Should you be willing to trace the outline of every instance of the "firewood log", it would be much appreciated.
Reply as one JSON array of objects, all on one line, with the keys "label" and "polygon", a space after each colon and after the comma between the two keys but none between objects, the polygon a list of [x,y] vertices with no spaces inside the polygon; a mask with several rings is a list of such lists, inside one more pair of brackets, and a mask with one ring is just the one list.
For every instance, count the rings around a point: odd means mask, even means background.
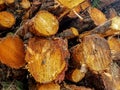
[{"label": "firewood log", "polygon": [[70,51],[71,51],[71,57],[73,61],[73,64],[77,66],[79,66],[85,63],[83,51],[83,47],[82,44],[77,44],[76,46],[72,47]]},{"label": "firewood log", "polygon": [[10,5],[14,4],[15,2],[15,0],[5,0],[5,4]]},{"label": "firewood log", "polygon": [[99,34],[100,36],[105,37],[113,35],[117,35],[118,34],[119,36],[120,30],[119,32],[120,28],[120,24],[119,20],[120,22],[120,17],[118,16],[117,16],[113,18],[105,22],[105,23],[98,26],[92,30],[85,32],[79,35],[81,36],[78,37],[82,38],[88,35],[95,34]]},{"label": "firewood log", "polygon": [[6,30],[10,28],[14,25],[16,20],[15,21],[15,16],[11,13],[7,11],[4,11],[0,12],[0,32],[2,30]]},{"label": "firewood log", "polygon": [[78,30],[76,28],[72,27],[70,28],[65,30],[57,35],[57,36],[68,39],[71,39],[76,37],[79,36]]},{"label": "firewood log", "polygon": [[17,36],[8,36],[4,38],[0,41],[0,60],[3,64],[7,64],[6,65],[11,67],[12,68],[19,69],[19,68],[24,66],[26,62],[25,61],[24,59],[25,55],[23,54],[25,54],[23,41]]},{"label": "firewood log", "polygon": [[42,10],[38,12],[35,16],[35,17],[32,18],[30,26],[30,31],[36,35],[41,36],[50,36],[56,34],[58,30],[59,25],[58,21],[55,16],[48,12],[49,11]]},{"label": "firewood log", "polygon": [[108,41],[103,38],[97,35],[89,35],[84,38],[82,43],[84,59],[86,64],[89,68],[89,69],[94,71],[99,72],[106,70],[108,67],[109,69],[110,64],[112,61],[111,54],[109,46],[107,42]]},{"label": "firewood log", "polygon": [[75,68],[77,69],[69,70],[66,74],[66,79],[76,83],[82,80],[85,76],[85,72],[83,72],[79,69]]},{"label": "firewood log", "polygon": [[62,5],[70,9],[72,9],[84,1],[86,0],[76,0],[78,1],[72,0],[58,0]]},{"label": "firewood log", "polygon": [[60,87],[60,85],[56,83],[50,82],[52,83],[42,84],[38,84],[37,86],[37,90],[61,90]]},{"label": "firewood log", "polygon": [[[75,13],[72,11],[71,11],[66,15],[71,18],[76,18],[77,17]],[[74,9],[73,10],[78,13],[83,10],[81,9],[80,5],[82,4],[77,5],[79,6],[74,7]]]},{"label": "firewood log", "polygon": [[108,70],[105,72],[98,74],[89,73],[89,74],[86,79],[88,83],[93,85],[95,88],[95,90],[120,90],[120,85],[119,87],[120,83],[120,70],[119,66],[116,65],[118,64],[112,63],[109,69],[110,70]]},{"label": "firewood log", "polygon": [[97,8],[89,7],[88,12],[90,16],[94,22],[95,26],[96,24],[97,26],[102,24],[107,21],[107,19],[105,15],[98,9]]},{"label": "firewood log", "polygon": [[[65,8],[65,9],[63,9],[63,13],[62,14],[60,14],[60,16],[58,18],[59,21],[61,21],[62,18],[66,15],[69,14],[70,11],[72,11],[71,13],[73,13],[70,15],[71,18],[71,16],[74,17],[77,16],[78,18],[80,18],[81,21],[83,18],[77,13],[82,9],[79,8],[79,4],[80,4],[86,0],[77,0],[77,1],[73,1],[73,0],[65,0],[65,1],[64,0],[57,0],[60,4],[61,7]],[[74,15],[76,15],[74,16]],[[69,16],[69,15],[68,16]]]},{"label": "firewood log", "polygon": [[20,3],[23,9],[29,9],[30,7],[30,1],[28,0],[22,0],[21,3]]},{"label": "firewood log", "polygon": [[67,16],[71,18],[76,18],[77,17],[75,13],[74,14],[73,10],[78,13],[79,13],[83,11],[92,5],[90,4],[89,0],[85,0],[85,1],[79,4],[78,6],[74,7],[72,11],[71,10]]},{"label": "firewood log", "polygon": [[112,59],[115,60],[120,60],[120,42],[118,38],[114,37],[109,37],[108,40],[108,44],[109,44],[112,56]]},{"label": "firewood log", "polygon": [[64,75],[67,68],[67,64],[66,59],[70,58],[69,57],[69,53],[67,48],[67,44],[66,40],[63,40],[59,38],[51,39],[36,38],[32,38],[31,40],[30,38],[27,48],[25,60],[29,63],[28,64],[27,66],[29,71],[37,82],[43,83],[47,83],[53,81],[62,81],[64,79]]}]

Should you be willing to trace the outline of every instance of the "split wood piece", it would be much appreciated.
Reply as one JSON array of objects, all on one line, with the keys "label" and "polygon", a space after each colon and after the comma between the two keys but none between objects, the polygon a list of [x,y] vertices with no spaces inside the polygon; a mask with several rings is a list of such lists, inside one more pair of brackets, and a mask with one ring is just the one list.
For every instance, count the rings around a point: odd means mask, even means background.
[{"label": "split wood piece", "polygon": [[108,39],[108,43],[111,51],[113,61],[114,60],[120,60],[120,42],[119,38],[113,37],[109,37]]},{"label": "split wood piece", "polygon": [[15,2],[15,0],[5,0],[5,4],[8,5],[13,5]]},{"label": "split wood piece", "polygon": [[0,60],[3,64],[7,64],[6,65],[11,67],[12,68],[19,69],[19,68],[24,66],[26,62],[25,63],[24,57],[25,59],[25,54],[23,41],[17,36],[8,36],[4,38],[0,41]]},{"label": "split wood piece", "polygon": [[30,27],[30,31],[36,35],[41,36],[50,36],[56,34],[58,30],[59,26],[58,19],[57,21],[56,17],[47,11],[43,10],[39,11],[35,16],[36,17],[33,17],[30,23],[31,23]]},{"label": "split wood piece", "polygon": [[110,67],[110,64],[112,60],[111,58],[111,54],[109,46],[107,42],[108,41],[103,38],[99,36],[94,34],[95,35],[89,35],[84,38],[82,43],[84,59],[86,64],[89,68],[91,70],[96,72],[100,72],[105,70]]},{"label": "split wood piece", "polygon": [[9,29],[14,25],[16,20],[15,21],[15,16],[11,13],[6,11],[2,11],[1,13],[0,11],[0,32],[1,30],[5,30]]},{"label": "split wood piece", "polygon": [[[68,15],[67,16],[71,18],[76,18],[77,17],[75,13],[76,12],[77,13],[79,13],[84,10],[91,6],[90,2],[88,1],[90,0],[85,0],[85,1],[79,4],[78,6],[74,7],[72,11],[70,11]],[[73,10],[75,11],[74,13]]]},{"label": "split wood piece", "polygon": [[0,10],[1,12],[4,8],[5,10],[6,5],[5,7],[5,3],[4,0],[0,0]]},{"label": "split wood piece", "polygon": [[102,37],[106,37],[112,35],[118,34],[119,36],[120,30],[120,24],[119,20],[120,22],[120,17],[118,16],[115,17],[107,21],[103,24],[100,25],[92,30],[85,32],[79,35],[80,38],[82,38],[88,35],[94,34],[98,34],[102,36]]},{"label": "split wood piece", "polygon": [[64,79],[64,75],[67,68],[67,64],[66,60],[69,58],[69,54],[66,40],[65,40],[58,38],[52,39],[54,40],[48,39],[32,38],[31,40],[30,38],[27,48],[25,60],[28,62],[27,68],[28,67],[29,72],[30,72],[37,82],[43,83],[47,83],[53,81],[58,82],[56,81],[60,82]]},{"label": "split wood piece", "polygon": [[90,16],[94,22],[95,25],[97,26],[102,24],[106,22],[107,20],[106,16],[98,9],[93,7],[89,7],[88,12]]},{"label": "split wood piece", "polygon": [[70,28],[65,30],[57,35],[57,36],[68,39],[71,39],[76,37],[79,36],[78,30],[76,28],[72,27]]},{"label": "split wood piece", "polygon": [[66,74],[66,79],[70,80],[71,81],[76,83],[82,80],[85,76],[85,72],[83,72],[79,69],[75,68],[77,69],[69,70]]},{"label": "split wood piece", "polygon": [[61,90],[60,87],[60,85],[56,83],[50,82],[52,83],[42,84],[38,84],[37,86],[37,90]]},{"label": "split wood piece", "polygon": [[22,0],[21,3],[20,3],[23,9],[29,9],[31,5],[31,4],[29,0]]}]

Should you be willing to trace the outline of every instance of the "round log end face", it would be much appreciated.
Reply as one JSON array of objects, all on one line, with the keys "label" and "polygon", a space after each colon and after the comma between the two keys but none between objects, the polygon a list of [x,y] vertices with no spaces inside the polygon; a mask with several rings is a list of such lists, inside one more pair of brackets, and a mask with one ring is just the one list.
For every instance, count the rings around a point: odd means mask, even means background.
[{"label": "round log end face", "polygon": [[79,69],[75,69],[72,74],[72,79],[74,82],[78,82],[82,80],[85,76],[85,73],[80,71]]},{"label": "round log end face", "polygon": [[43,10],[41,11],[39,11],[34,18],[33,18],[31,22],[32,24],[31,23],[32,27],[31,26],[30,31],[34,33],[35,35],[42,36],[50,36],[56,34],[58,30],[59,26],[58,20],[57,20],[55,16],[47,11]]},{"label": "round log end face", "polygon": [[47,83],[55,80],[58,76],[64,69],[66,67],[66,63],[64,59],[65,59],[63,53],[63,51],[61,51],[61,46],[60,48],[59,43],[53,40],[43,39],[35,38],[33,38],[29,40],[28,48],[27,49],[26,56],[25,58],[28,63],[28,68],[29,72],[30,72],[37,82],[43,83]]},{"label": "round log end face", "polygon": [[14,37],[12,36],[7,36],[7,37],[0,41],[0,60],[3,64],[7,64],[6,65],[11,67],[12,68],[19,69],[19,68],[24,66],[26,62],[25,61],[24,59],[25,57],[24,45],[22,41],[19,37],[15,36]]},{"label": "round log end face", "polygon": [[15,23],[16,20],[15,19],[14,15],[11,13],[6,11],[2,11],[1,13],[0,11],[0,30],[8,29],[12,27]]},{"label": "round log end face", "polygon": [[90,70],[96,71],[99,72],[106,70],[108,67],[109,69],[109,66],[112,60],[111,55],[110,49],[108,43],[106,42],[108,41],[103,38],[97,35],[89,35],[85,37],[83,41],[83,52],[85,60],[86,63]]}]

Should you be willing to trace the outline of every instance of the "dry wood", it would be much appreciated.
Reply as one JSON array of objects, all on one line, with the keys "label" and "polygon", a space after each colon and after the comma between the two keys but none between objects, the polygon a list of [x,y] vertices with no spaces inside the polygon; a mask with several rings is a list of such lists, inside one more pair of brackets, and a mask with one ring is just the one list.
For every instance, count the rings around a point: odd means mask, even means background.
[{"label": "dry wood", "polygon": [[17,36],[8,36],[4,38],[0,41],[0,51],[1,49],[0,54],[0,61],[5,64],[11,67],[12,68],[19,69],[19,68],[24,66],[25,64],[25,60],[24,59],[25,55],[23,54],[25,54],[23,41]]},{"label": "dry wood", "polygon": [[109,69],[110,64],[112,60],[111,58],[111,54],[109,46],[106,40],[103,38],[97,35],[89,35],[85,37],[82,43],[83,45],[83,53],[85,62],[89,68],[89,69],[94,71],[99,72],[106,70],[108,67]]},{"label": "dry wood", "polygon": [[81,9],[80,5],[82,4],[77,5],[79,6],[74,7],[72,11],[69,12],[67,16],[71,18],[76,18],[77,17],[75,13],[74,14],[73,10],[78,13],[83,10]]},{"label": "dry wood", "polygon": [[106,37],[112,35],[118,34],[119,36],[120,30],[119,32],[120,28],[120,24],[119,20],[120,22],[120,17],[117,16],[107,21],[103,24],[100,25],[92,30],[85,32],[79,35],[81,36],[78,37],[82,38],[88,35],[94,34],[98,34],[102,36],[102,37]]},{"label": "dry wood", "polygon": [[21,3],[20,3],[23,9],[29,9],[31,5],[29,0],[22,0]]},{"label": "dry wood", "polygon": [[88,0],[86,0],[80,4],[81,9],[84,10],[91,6],[90,1]]},{"label": "dry wood", "polygon": [[62,5],[70,9],[72,9],[84,1],[86,0],[76,0],[78,1],[74,0],[58,0]]},{"label": "dry wood", "polygon": [[15,0],[5,0],[5,4],[10,5],[14,4],[15,2]]},{"label": "dry wood", "polygon": [[72,69],[67,72],[66,74],[66,78],[71,81],[76,83],[82,80],[85,76],[85,72],[83,72],[79,69],[75,68],[77,69],[73,69],[72,71]]},{"label": "dry wood", "polygon": [[32,18],[30,27],[30,31],[39,36],[50,36],[56,34],[58,30],[59,25],[58,21],[55,16],[47,11],[43,10],[42,10],[38,12],[35,17]]},{"label": "dry wood", "polygon": [[57,38],[53,40],[48,39],[32,38],[31,40],[30,38],[28,45],[26,53],[26,57],[25,58],[28,63],[28,69],[37,82],[43,83],[47,83],[52,81],[54,80],[58,81],[62,81],[64,78],[64,73],[66,70],[67,64],[65,60],[65,59],[69,58],[69,53],[67,47],[67,42],[64,40]]},{"label": "dry wood", "polygon": [[105,90],[120,90],[120,85],[119,87],[120,83],[120,68],[116,63],[112,63],[111,66],[110,70],[107,72],[102,73],[101,76],[102,79],[105,87]]},{"label": "dry wood", "polygon": [[57,36],[68,39],[71,39],[76,37],[79,36],[78,30],[76,28],[72,27],[70,28],[65,30],[57,35]]},{"label": "dry wood", "polygon": [[109,37],[108,40],[108,44],[109,44],[112,56],[112,59],[115,60],[120,60],[120,42],[119,38],[113,37]]},{"label": "dry wood", "polygon": [[110,8],[109,11],[109,18],[113,18],[117,16],[117,13],[114,8]]},{"label": "dry wood", "polygon": [[[88,0],[85,0],[84,2],[80,3],[80,4],[72,9],[72,11],[69,12],[69,14],[67,16],[71,18],[76,18],[78,16],[75,14],[75,12],[77,13],[79,13],[85,10],[86,9],[91,6],[90,2]],[[76,11],[74,12],[74,11]]]},{"label": "dry wood", "polygon": [[39,83],[37,86],[37,90],[61,90],[60,87],[60,85],[56,83],[50,82],[52,83],[42,84],[40,85]]},{"label": "dry wood", "polygon": [[85,64],[85,62],[83,52],[83,48],[82,44],[77,44],[77,45],[71,48],[71,55],[73,62],[74,65],[79,66],[83,64]]},{"label": "dry wood", "polygon": [[[83,19],[78,13],[81,11],[80,4],[86,0],[76,0],[78,1],[72,0],[64,0],[66,1],[62,0],[58,0],[59,3],[60,1],[60,5],[63,9],[63,10],[62,14],[59,15],[58,20],[61,21],[61,20],[64,16],[68,14],[69,17],[73,18],[77,16],[80,20],[84,20]],[[69,12],[70,12],[70,13],[69,14]]]},{"label": "dry wood", "polygon": [[12,27],[15,23],[15,16],[11,13],[6,11],[2,11],[1,13],[0,11],[0,32],[2,30],[6,30]]},{"label": "dry wood", "polygon": [[89,7],[88,12],[93,21],[94,21],[95,25],[97,25],[97,26],[102,24],[107,21],[107,19],[105,15],[99,10],[97,8]]}]

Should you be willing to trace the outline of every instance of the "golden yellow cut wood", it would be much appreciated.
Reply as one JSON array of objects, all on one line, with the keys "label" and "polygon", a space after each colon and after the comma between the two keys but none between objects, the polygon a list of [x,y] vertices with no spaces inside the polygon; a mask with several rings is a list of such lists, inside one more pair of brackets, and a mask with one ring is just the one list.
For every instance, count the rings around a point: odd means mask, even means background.
[{"label": "golden yellow cut wood", "polygon": [[62,5],[70,9],[74,8],[75,7],[84,1],[86,0],[58,0]]},{"label": "golden yellow cut wood", "polygon": [[8,29],[12,27],[15,23],[16,19],[15,21],[15,16],[11,13],[6,11],[2,11],[1,13],[0,11],[0,30]]},{"label": "golden yellow cut wood", "polygon": [[59,26],[58,20],[57,20],[55,16],[47,11],[43,10],[41,12],[40,10],[32,20],[31,22],[31,26],[30,31],[34,33],[35,35],[42,36],[50,36],[56,34],[58,30]]},{"label": "golden yellow cut wood", "polygon": [[6,37],[0,41],[0,60],[3,64],[7,64],[6,65],[16,69],[20,69],[19,68],[24,66],[26,62],[25,63],[24,57],[25,59],[25,54],[23,41],[17,36],[8,36]]},{"label": "golden yellow cut wood", "polygon": [[75,68],[77,69],[71,70],[70,71],[66,73],[66,78],[71,81],[76,83],[80,81],[85,77],[85,73],[83,72],[80,71],[82,70]]},{"label": "golden yellow cut wood", "polygon": [[[62,46],[61,45],[63,45],[66,50],[67,50],[67,49],[64,44],[63,42],[64,42],[63,40],[59,39],[51,40],[47,39],[33,38],[31,40],[30,38],[28,45],[26,53],[26,57],[25,58],[28,63],[28,69],[37,82],[43,83],[47,83],[57,79],[59,78],[59,74],[64,71],[64,70],[66,67],[66,60],[65,62],[66,55],[65,51],[64,51]],[[61,42],[62,44],[60,45]]]},{"label": "golden yellow cut wood", "polygon": [[106,16],[98,9],[96,8],[91,7],[88,9],[88,14],[89,12],[90,16],[94,22],[96,26],[97,25],[100,25],[106,22],[107,20]]}]

